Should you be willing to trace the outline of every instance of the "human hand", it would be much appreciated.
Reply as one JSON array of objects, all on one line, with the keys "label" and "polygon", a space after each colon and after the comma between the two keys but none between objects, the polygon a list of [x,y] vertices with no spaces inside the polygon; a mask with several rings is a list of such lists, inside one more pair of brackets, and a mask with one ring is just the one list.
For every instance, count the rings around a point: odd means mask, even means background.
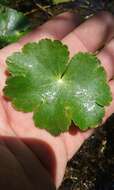
[{"label": "human hand", "polygon": [[[10,168],[10,172],[7,172],[7,178],[10,182],[13,181],[14,185],[16,180],[19,181],[18,185],[16,184],[16,188],[30,190],[35,188],[44,189],[49,189],[53,186],[50,177],[50,175],[57,188],[59,186],[63,178],[67,162],[72,157],[82,144],[86,138],[87,138],[92,134],[93,130],[89,130],[86,132],[81,132],[77,129],[73,127],[70,128],[69,132],[64,133],[57,137],[54,137],[46,131],[36,128],[33,123],[31,113],[26,113],[18,112],[14,110],[10,103],[4,99],[2,90],[5,84],[6,74],[6,67],[5,62],[6,58],[14,52],[20,51],[22,47],[25,43],[33,41],[37,41],[42,38],[49,38],[62,40],[66,44],[68,45],[70,51],[70,55],[73,56],[76,52],[80,51],[84,51],[95,52],[104,46],[102,50],[98,55],[98,57],[101,61],[106,71],[107,75],[107,79],[109,83],[114,98],[114,81],[112,80],[114,73],[114,65],[113,61],[114,55],[113,51],[114,47],[114,27],[113,16],[108,13],[103,12],[91,18],[87,21],[79,26],[78,27],[79,21],[78,16],[68,13],[63,14],[59,16],[53,20],[48,22],[31,33],[24,37],[17,43],[8,46],[4,48],[0,51],[0,130],[2,150],[0,147],[0,164],[3,163],[5,168],[6,166],[5,159],[10,160],[10,164],[14,169],[14,162],[16,170],[13,174]],[[106,114],[103,120],[104,122],[114,111],[114,99],[110,106],[106,110]],[[0,173],[0,179],[3,174],[3,170]],[[9,175],[13,177],[9,179]],[[19,169],[23,167],[23,170]]]}]

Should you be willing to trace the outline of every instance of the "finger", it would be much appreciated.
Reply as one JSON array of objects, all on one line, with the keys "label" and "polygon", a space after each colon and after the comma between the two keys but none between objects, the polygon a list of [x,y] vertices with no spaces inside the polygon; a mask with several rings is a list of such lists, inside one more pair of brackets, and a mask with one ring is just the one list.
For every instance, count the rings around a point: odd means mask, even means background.
[{"label": "finger", "polygon": [[111,40],[114,35],[114,18],[111,14],[106,12],[104,12],[97,14],[98,15],[92,17],[82,24],[75,29],[63,39],[63,42],[69,46],[71,54],[71,56],[80,51],[89,51],[94,52],[100,48],[106,43],[110,40]]},{"label": "finger", "polygon": [[22,43],[22,45],[31,41],[37,41],[41,38],[43,37],[43,38],[45,37],[57,39],[61,40],[64,37],[70,32],[77,26],[80,24],[81,20],[79,16],[79,14],[75,14],[68,12],[64,13],[63,13],[55,17],[51,20],[41,26],[36,28],[35,30],[24,37],[20,40],[20,43]]},{"label": "finger", "polygon": [[63,141],[66,148],[67,154],[67,159],[70,160],[74,154],[78,151],[81,146],[88,137],[91,136],[94,130],[93,129],[89,130],[86,132],[82,132],[79,130],[75,128],[72,130],[74,130],[74,134],[72,134],[72,131],[71,131],[61,134],[61,138]]},{"label": "finger", "polygon": [[[56,190],[53,183],[48,171],[46,169],[42,163],[34,150],[35,147],[40,145],[41,142],[35,139],[28,139],[29,142],[30,140],[30,146],[32,147],[29,147],[25,140],[23,144],[23,139],[21,140],[20,141],[18,137],[10,137],[6,136],[2,137],[0,135],[0,185],[1,189],[15,190],[31,190],[35,189],[42,190]],[[44,142],[42,142],[42,147],[46,149],[47,144]]]},{"label": "finger", "polygon": [[114,37],[104,48],[98,55],[98,57],[101,61],[102,64],[106,71],[108,80],[112,79],[114,76]]},{"label": "finger", "polygon": [[62,38],[70,32],[80,23],[80,19],[78,14],[68,13],[69,12],[62,14],[49,21],[41,26],[37,28],[33,31],[27,35],[22,38],[18,43],[12,44],[4,48],[0,51],[0,60],[5,63],[6,58],[14,52],[19,51],[22,47],[23,45],[29,42],[37,41],[43,38],[48,38],[61,40]]},{"label": "finger", "polygon": [[14,136],[14,134],[12,130],[10,128],[6,114],[5,110],[4,109],[2,101],[2,97],[0,95],[0,137],[1,135],[4,136],[5,135],[10,136]]}]

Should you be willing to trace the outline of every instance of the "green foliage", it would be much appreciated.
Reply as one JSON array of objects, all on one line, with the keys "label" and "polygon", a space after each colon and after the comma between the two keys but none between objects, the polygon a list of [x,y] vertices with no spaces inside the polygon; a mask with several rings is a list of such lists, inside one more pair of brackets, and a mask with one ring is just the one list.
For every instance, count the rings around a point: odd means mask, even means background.
[{"label": "green foliage", "polygon": [[105,112],[105,106],[109,105],[112,99],[110,90],[106,80],[106,74],[100,62],[95,55],[87,53],[79,53],[74,56],[70,61],[69,56],[68,48],[59,41],[53,41],[46,39],[41,41],[38,43],[31,43],[24,46],[21,53],[15,53],[7,59],[7,64],[10,75],[6,81],[6,85],[4,89],[5,96],[9,97],[12,102],[13,106],[18,110],[26,112],[33,112],[34,114],[33,118],[36,126],[46,129],[53,134],[56,135],[69,129],[72,120],[81,130],[84,130],[98,126],[101,122]]},{"label": "green foliage", "polygon": [[9,5],[9,0],[0,0],[0,4],[5,5]]},{"label": "green foliage", "polygon": [[14,42],[16,42],[19,38],[27,33],[30,29],[30,24],[27,18],[27,17],[24,16],[24,14],[13,9],[0,5],[0,47],[2,47],[7,44]]},{"label": "green foliage", "polygon": [[64,3],[72,1],[73,0],[53,0],[51,1],[55,4]]}]

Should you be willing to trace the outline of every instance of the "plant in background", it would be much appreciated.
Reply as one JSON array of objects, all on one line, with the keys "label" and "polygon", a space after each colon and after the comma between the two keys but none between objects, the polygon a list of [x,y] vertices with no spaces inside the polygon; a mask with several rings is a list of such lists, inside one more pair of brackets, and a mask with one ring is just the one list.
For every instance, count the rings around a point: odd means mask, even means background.
[{"label": "plant in background", "polygon": [[74,1],[72,0],[52,0],[53,3],[56,4],[69,2]]},{"label": "plant in background", "polygon": [[0,5],[0,47],[2,47],[10,43],[15,42],[18,40],[29,31],[30,31],[30,24],[28,18],[22,13],[10,8]]}]

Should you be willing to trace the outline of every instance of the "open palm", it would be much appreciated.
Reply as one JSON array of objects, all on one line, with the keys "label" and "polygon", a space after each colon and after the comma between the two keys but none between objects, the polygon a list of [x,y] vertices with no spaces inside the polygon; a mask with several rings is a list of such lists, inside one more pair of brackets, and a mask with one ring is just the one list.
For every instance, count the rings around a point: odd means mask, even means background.
[{"label": "open palm", "polygon": [[[33,41],[37,41],[42,38],[49,38],[62,40],[66,44],[69,46],[71,57],[75,53],[79,51],[86,51],[95,52],[104,46],[104,48],[99,52],[98,56],[102,63],[107,73],[107,79],[109,82],[113,96],[114,96],[114,83],[113,79],[114,71],[114,38],[114,27],[113,16],[109,14],[104,12],[97,15],[91,18],[87,21],[80,25],[79,24],[80,22],[78,16],[70,13],[65,13],[59,16],[48,22],[23,38],[16,44],[10,45],[0,51],[0,129],[1,141],[6,143],[5,144],[10,152],[8,153],[14,154],[16,159],[19,164],[17,168],[18,168],[20,179],[23,184],[23,189],[31,189],[31,182],[35,189],[39,184],[37,179],[39,178],[41,182],[41,190],[50,188],[49,181],[49,173],[57,187],[59,186],[62,180],[67,162],[74,154],[79,148],[86,138],[90,136],[93,131],[91,130],[83,133],[73,127],[70,128],[69,132],[64,133],[57,137],[54,137],[46,131],[36,128],[32,120],[32,114],[19,112],[13,109],[10,102],[7,101],[3,96],[3,88],[5,84],[6,75],[6,70],[5,61],[7,57],[12,53],[20,50],[25,43]],[[107,109],[104,121],[114,112],[114,99],[111,104]],[[19,167],[23,167],[24,168],[21,172]],[[42,180],[42,174],[45,177]],[[45,179],[45,185],[42,183]]]}]

